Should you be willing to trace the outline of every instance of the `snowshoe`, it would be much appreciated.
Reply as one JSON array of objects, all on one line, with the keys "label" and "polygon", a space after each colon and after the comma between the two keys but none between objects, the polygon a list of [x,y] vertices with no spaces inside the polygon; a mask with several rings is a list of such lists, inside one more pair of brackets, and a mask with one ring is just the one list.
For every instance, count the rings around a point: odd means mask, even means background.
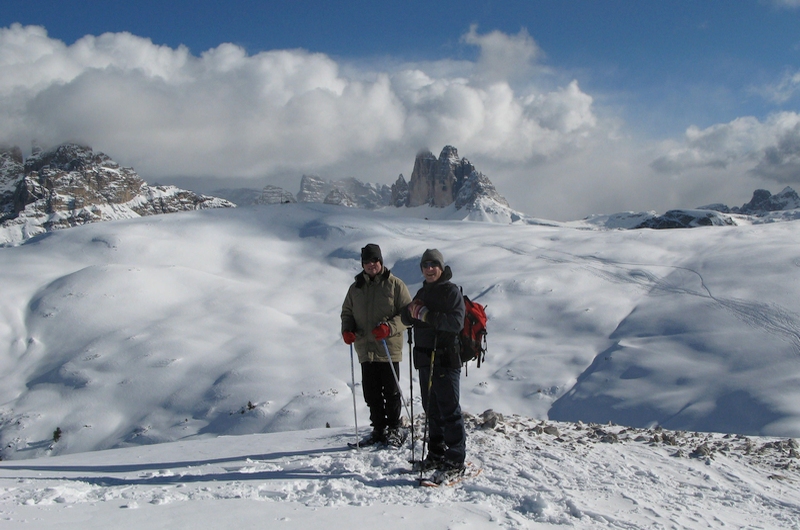
[{"label": "snowshoe", "polygon": [[386,444],[390,446],[399,448],[403,446],[408,436],[408,431],[402,427],[388,429],[386,437]]},{"label": "snowshoe", "polygon": [[467,475],[467,467],[462,463],[446,462],[436,470],[430,478],[420,480],[420,486],[435,487],[453,485],[461,481]]}]

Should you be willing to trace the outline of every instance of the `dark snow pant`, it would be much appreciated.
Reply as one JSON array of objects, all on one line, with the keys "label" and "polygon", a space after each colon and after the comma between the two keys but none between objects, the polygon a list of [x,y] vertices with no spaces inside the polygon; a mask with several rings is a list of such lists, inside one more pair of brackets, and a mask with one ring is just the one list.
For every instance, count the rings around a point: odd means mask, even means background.
[{"label": "dark snow pant", "polygon": [[[400,427],[401,404],[402,398],[390,366],[388,362],[366,362],[361,364],[363,396],[370,412],[370,421],[373,429],[382,432],[387,428],[391,429]],[[395,373],[400,377],[399,363],[394,362]]]},{"label": "dark snow pant", "polygon": [[429,366],[419,366],[419,373],[422,401],[428,423],[429,452],[433,455],[442,456],[448,461],[463,464],[466,456],[466,433],[460,405],[460,383],[461,369],[436,366],[432,377],[429,397],[428,390],[430,371]]}]

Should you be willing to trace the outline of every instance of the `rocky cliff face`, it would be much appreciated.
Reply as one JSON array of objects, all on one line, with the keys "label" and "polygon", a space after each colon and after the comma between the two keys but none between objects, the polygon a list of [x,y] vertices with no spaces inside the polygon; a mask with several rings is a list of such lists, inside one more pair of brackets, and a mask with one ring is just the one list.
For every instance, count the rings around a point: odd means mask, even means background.
[{"label": "rocky cliff face", "polygon": [[[430,151],[420,152],[417,156],[406,196],[406,205],[412,207],[426,204],[441,208],[454,204],[457,210],[465,209],[469,211],[479,209],[484,210],[489,209],[488,213],[494,214],[509,208],[507,200],[499,194],[489,178],[479,171],[465,158],[459,158],[456,148],[452,146],[445,146],[437,159]],[[395,185],[399,190],[404,181]]]},{"label": "rocky cliff face", "polygon": [[267,185],[261,190],[261,194],[259,198],[256,202],[256,204],[282,204],[295,203],[297,202],[293,194],[277,186]]},{"label": "rocky cliff face", "polygon": [[460,209],[465,208],[470,210],[485,206],[488,203],[492,202],[509,209],[509,205],[506,199],[498,193],[495,187],[488,178],[483,173],[473,170],[461,185],[455,200],[455,205],[456,209]]},{"label": "rocky cliff face", "polygon": [[90,147],[66,144],[49,151],[35,151],[24,163],[19,148],[4,149],[0,156],[0,244],[15,244],[40,233],[100,221],[218,207],[233,207],[232,203],[219,198],[205,196],[171,186],[150,186],[131,168],[121,167],[104,153],[94,153]]},{"label": "rocky cliff face", "polygon": [[388,205],[391,200],[392,192],[389,186],[364,183],[354,178],[349,178],[336,181],[328,181],[316,175],[303,175],[297,197],[297,202],[311,202],[340,205],[348,207],[375,209]]},{"label": "rocky cliff face", "polygon": [[222,198],[231,202],[238,206],[243,206],[264,205],[294,203],[297,202],[293,194],[277,186],[267,185],[263,189],[249,188],[227,188],[217,189],[211,192],[213,196]]},{"label": "rocky cliff face", "polygon": [[17,185],[23,176],[24,170],[24,163],[21,151],[18,147],[0,147],[0,220],[13,213],[14,200],[14,195]]},{"label": "rocky cliff face", "polygon": [[413,207],[427,204],[436,207],[442,208],[454,203],[459,192],[465,182],[475,170],[474,166],[465,158],[459,159],[456,148],[451,146],[445,146],[437,159],[430,151],[423,151],[417,155],[409,184],[407,206]]},{"label": "rocky cliff face", "polygon": [[745,204],[740,208],[731,208],[732,212],[753,215],[760,215],[771,212],[796,209],[800,208],[800,197],[791,187],[787,187],[777,194],[773,195],[767,190],[760,189],[754,191],[751,201]]},{"label": "rocky cliff face", "polygon": [[401,173],[398,178],[391,187],[391,205],[397,207],[403,207],[408,203],[409,187],[403,175]]}]

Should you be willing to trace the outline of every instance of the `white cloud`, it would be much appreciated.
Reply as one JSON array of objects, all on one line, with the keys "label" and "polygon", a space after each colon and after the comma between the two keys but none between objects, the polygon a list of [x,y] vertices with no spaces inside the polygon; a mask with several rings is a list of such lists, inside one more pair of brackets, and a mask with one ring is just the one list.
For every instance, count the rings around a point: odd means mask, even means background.
[{"label": "white cloud", "polygon": [[[281,171],[309,171],[374,153],[408,159],[421,147],[440,148],[446,144],[456,145],[462,152],[504,160],[542,159],[566,152],[597,126],[591,99],[574,82],[552,92],[510,82],[510,77],[534,68],[540,49],[526,31],[510,36],[495,31],[481,36],[473,26],[463,40],[480,48],[479,61],[461,65],[459,76],[435,63],[342,75],[343,66],[327,55],[299,50],[278,50],[249,55],[239,46],[224,43],[195,57],[184,47],[173,49],[127,33],[107,33],[98,37],[86,36],[69,46],[48,36],[42,27],[14,25],[0,30],[0,65],[5,73],[0,81],[0,141],[27,147],[34,138],[47,145],[68,141],[83,141],[152,177],[178,175],[254,177]],[[382,175],[363,176],[372,181]]]},{"label": "white cloud", "polygon": [[800,91],[800,71],[796,72],[786,72],[778,82],[774,84],[754,89],[754,91],[770,101],[779,104],[785,103],[796,96]]},{"label": "white cloud", "polygon": [[14,25],[0,30],[0,144],[16,144],[26,150],[34,139],[46,147],[67,141],[83,142],[134,168],[148,181],[174,182],[207,190],[227,185],[219,180],[253,179],[250,185],[278,184],[294,191],[302,174],[314,172],[329,178],[355,176],[367,182],[392,183],[399,173],[409,176],[415,155],[422,147],[437,151],[451,144],[490,177],[515,208],[539,216],[562,220],[631,209],[666,209],[722,201],[745,202],[758,179],[792,181],[800,156],[796,113],[776,114],[763,122],[749,116],[703,129],[691,126],[682,139],[655,147],[647,139],[628,138],[608,109],[596,109],[596,98],[582,90],[577,80],[551,86],[560,73],[539,64],[543,53],[525,29],[514,35],[470,29],[461,40],[479,50],[477,61],[442,60],[425,63],[350,63],[300,49],[267,51],[251,55],[237,45],[225,43],[194,56],[185,46],[173,49],[124,32],[85,37],[70,45],[49,37],[43,27]]},{"label": "white cloud", "polygon": [[531,73],[537,60],[544,54],[538,45],[524,28],[516,35],[508,35],[499,31],[494,31],[482,35],[477,33],[477,25],[473,25],[467,34],[462,37],[462,41],[480,48],[480,55],[476,66],[477,76],[489,82],[506,81],[516,78],[524,77]]},{"label": "white cloud", "polygon": [[681,143],[672,142],[666,146],[666,152],[652,162],[652,167],[661,173],[678,173],[703,168],[723,169],[736,165],[741,165],[754,176],[785,182],[800,182],[800,114],[793,112],[782,112],[771,115],[763,122],[753,117],[738,118],[726,124],[718,124],[701,130],[695,126],[688,128]]}]

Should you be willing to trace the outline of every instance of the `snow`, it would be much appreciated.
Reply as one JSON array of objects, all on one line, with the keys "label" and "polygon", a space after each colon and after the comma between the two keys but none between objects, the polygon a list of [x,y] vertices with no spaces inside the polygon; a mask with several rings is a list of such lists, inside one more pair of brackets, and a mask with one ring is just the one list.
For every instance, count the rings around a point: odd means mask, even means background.
[{"label": "snow", "polygon": [[[0,442],[0,519],[5,527],[124,528],[229,527],[248,525],[294,528],[425,525],[432,528],[792,528],[800,526],[800,478],[796,438],[800,433],[800,318],[797,222],[674,230],[603,231],[517,223],[511,225],[449,220],[426,208],[394,214],[315,204],[291,204],[190,212],[93,224],[43,235],[19,247],[0,249]],[[421,282],[417,261],[426,248],[440,248],[466,295],[487,305],[490,350],[485,364],[462,377],[462,403],[468,419],[468,458],[482,473],[452,488],[418,488],[412,475],[402,474],[412,450],[347,450],[354,435],[349,351],[339,337],[339,312],[346,289],[359,269],[359,248],[370,242],[381,244],[386,264],[415,291]],[[363,432],[369,427],[356,372],[357,414]],[[406,397],[411,399],[407,359],[399,373]],[[415,380],[412,402],[420,422],[419,390]],[[503,415],[492,428],[487,408]]]}]

